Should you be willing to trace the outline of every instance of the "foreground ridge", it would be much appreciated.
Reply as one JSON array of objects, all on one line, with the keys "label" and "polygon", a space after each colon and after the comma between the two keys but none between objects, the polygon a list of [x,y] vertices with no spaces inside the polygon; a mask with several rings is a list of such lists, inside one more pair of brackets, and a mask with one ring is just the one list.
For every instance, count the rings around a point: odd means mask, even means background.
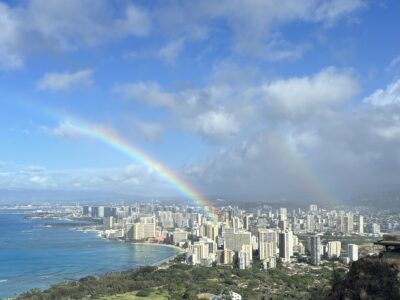
[{"label": "foreground ridge", "polygon": [[385,299],[400,299],[400,258],[381,256],[366,257],[352,263],[349,271],[344,278],[333,285],[332,290],[328,298],[329,300],[344,299],[352,300],[353,299],[372,299],[376,300]]}]

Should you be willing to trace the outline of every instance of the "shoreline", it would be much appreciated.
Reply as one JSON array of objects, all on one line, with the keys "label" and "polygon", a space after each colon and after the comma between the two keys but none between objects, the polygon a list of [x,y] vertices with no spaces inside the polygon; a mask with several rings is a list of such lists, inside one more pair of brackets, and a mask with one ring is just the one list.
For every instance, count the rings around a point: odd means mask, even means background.
[{"label": "shoreline", "polygon": [[177,250],[181,253],[185,253],[186,252],[185,249],[182,248],[174,245],[168,244],[155,243],[147,242],[137,242],[127,241],[126,243],[134,244],[139,245],[152,245],[166,247],[172,248]]},{"label": "shoreline", "polygon": [[[126,246],[137,244],[137,245],[154,246],[160,246],[175,249],[173,253],[164,258],[159,258],[158,260],[151,262],[147,261],[147,259],[143,259],[140,263],[133,267],[124,267],[117,270],[112,271],[98,272],[90,272],[86,275],[81,275],[77,274],[77,280],[86,276],[92,275],[97,277],[103,275],[107,273],[118,273],[127,271],[131,269],[139,269],[143,267],[150,266],[159,268],[166,265],[171,263],[176,257],[184,252],[182,248],[172,245],[163,244],[146,242],[139,242],[137,243],[128,241],[120,240],[119,243],[123,241]],[[84,235],[84,233],[89,233],[93,238],[98,239],[104,240],[104,242],[117,242],[117,240],[102,238],[100,234],[101,230],[93,228],[86,228],[83,230],[79,228],[64,228],[65,230],[69,230],[73,231],[80,232],[80,235]],[[10,293],[0,297],[0,299],[14,299],[23,293],[28,291],[32,288],[27,288],[27,289],[17,293],[17,294]],[[68,279],[66,280],[60,280],[56,282],[47,284],[46,287],[41,287],[40,290],[46,290],[54,285],[60,284],[65,281],[69,281]],[[5,278],[0,278],[0,285],[4,284],[9,280]],[[56,229],[52,227],[48,227],[44,226],[47,230],[51,230]],[[35,219],[30,220],[35,223],[39,220]],[[145,251],[152,251],[150,248]],[[17,213],[20,215],[26,215],[21,213]],[[136,250],[131,249],[132,253]]]}]

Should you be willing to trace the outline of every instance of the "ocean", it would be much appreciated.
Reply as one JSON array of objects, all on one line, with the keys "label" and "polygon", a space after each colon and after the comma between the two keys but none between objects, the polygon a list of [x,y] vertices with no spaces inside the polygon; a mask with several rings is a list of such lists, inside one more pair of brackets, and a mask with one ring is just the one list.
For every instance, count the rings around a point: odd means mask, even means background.
[{"label": "ocean", "polygon": [[136,245],[115,241],[105,240],[98,237],[95,232],[82,232],[66,227],[45,227],[44,224],[50,222],[46,220],[30,220],[24,219],[24,214],[14,210],[0,210],[0,298],[10,297],[33,288],[45,289],[52,284],[68,280],[75,280],[88,275],[97,275],[108,272],[121,271],[141,266],[158,264],[176,255],[179,251],[173,248],[154,245]]}]

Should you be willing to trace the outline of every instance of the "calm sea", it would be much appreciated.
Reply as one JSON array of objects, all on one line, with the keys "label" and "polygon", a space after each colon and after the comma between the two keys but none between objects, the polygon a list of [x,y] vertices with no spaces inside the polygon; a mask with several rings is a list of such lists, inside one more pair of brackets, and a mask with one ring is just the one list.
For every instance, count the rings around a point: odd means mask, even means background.
[{"label": "calm sea", "polygon": [[50,222],[42,220],[24,220],[24,215],[10,210],[4,211],[0,210],[0,298],[9,297],[33,288],[44,289],[52,284],[71,279],[78,279],[87,275],[100,274],[113,271],[119,271],[150,264],[157,264],[170,258],[176,254],[178,250],[168,247],[145,245],[133,245],[119,242],[100,239],[94,232],[79,232],[70,228],[60,227],[45,227],[44,223]]}]

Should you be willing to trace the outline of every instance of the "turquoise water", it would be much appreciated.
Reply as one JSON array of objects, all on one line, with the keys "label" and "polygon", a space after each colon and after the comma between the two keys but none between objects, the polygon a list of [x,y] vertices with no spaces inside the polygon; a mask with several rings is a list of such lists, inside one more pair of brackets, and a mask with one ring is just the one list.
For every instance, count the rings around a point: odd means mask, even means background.
[{"label": "turquoise water", "polygon": [[87,275],[100,274],[108,272],[125,270],[144,265],[159,263],[177,254],[177,250],[172,248],[153,245],[135,245],[114,241],[104,240],[96,236],[94,232],[85,233],[76,231],[70,228],[60,227],[47,228],[42,225],[50,221],[38,220],[25,220],[23,214],[16,214],[9,211],[0,211],[0,298],[12,296],[33,288],[43,289],[52,284],[71,279],[78,279]]}]

